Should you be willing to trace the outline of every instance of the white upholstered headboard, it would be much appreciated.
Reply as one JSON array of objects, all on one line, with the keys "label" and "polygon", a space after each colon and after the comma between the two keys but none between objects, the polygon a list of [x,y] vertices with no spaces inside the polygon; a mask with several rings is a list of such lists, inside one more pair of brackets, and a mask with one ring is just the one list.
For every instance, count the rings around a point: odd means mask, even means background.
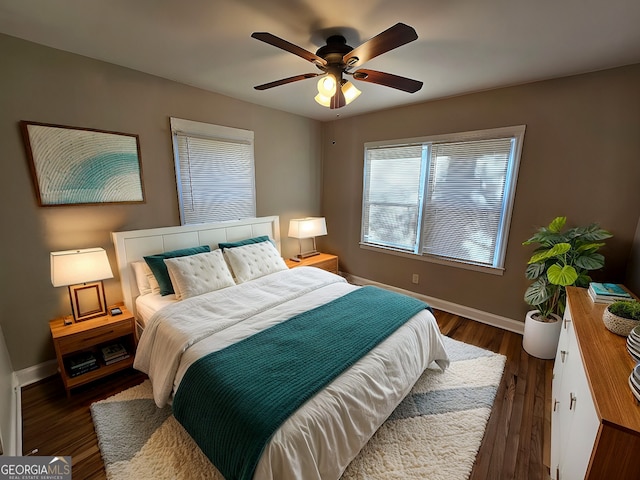
[{"label": "white upholstered headboard", "polygon": [[139,294],[131,262],[143,259],[144,256],[178,249],[205,245],[209,245],[212,250],[218,248],[218,244],[222,242],[233,242],[257,236],[267,235],[274,241],[279,252],[281,252],[279,216],[270,216],[241,220],[203,224],[167,227],[120,232],[112,232],[112,240],[115,246],[116,256],[124,302],[127,308],[135,314],[135,299]]}]

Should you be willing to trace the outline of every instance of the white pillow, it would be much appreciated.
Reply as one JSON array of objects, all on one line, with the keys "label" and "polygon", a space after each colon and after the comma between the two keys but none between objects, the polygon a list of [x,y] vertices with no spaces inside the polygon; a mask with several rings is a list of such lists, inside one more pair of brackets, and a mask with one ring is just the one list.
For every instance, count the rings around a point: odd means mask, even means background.
[{"label": "white pillow", "polygon": [[175,292],[176,298],[180,300],[188,298],[235,285],[234,281],[220,249],[214,251],[187,256],[164,259]]},{"label": "white pillow", "polygon": [[287,269],[288,268],[277,250],[270,241],[263,242],[225,249],[224,254],[228,261],[232,269],[237,282],[242,283],[268,274]]},{"label": "white pillow", "polygon": [[140,295],[145,295],[151,293],[159,293],[160,289],[157,281],[150,268],[144,260],[140,260],[131,263],[135,276],[138,289]]}]

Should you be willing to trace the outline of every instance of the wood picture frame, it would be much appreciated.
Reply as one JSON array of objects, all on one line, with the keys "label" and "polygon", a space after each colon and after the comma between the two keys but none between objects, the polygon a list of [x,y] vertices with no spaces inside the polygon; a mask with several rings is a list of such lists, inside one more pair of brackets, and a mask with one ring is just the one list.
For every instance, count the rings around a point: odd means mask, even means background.
[{"label": "wood picture frame", "polygon": [[72,306],[74,320],[78,322],[107,315],[106,298],[102,281],[94,281],[81,284],[71,285],[68,287]]},{"label": "wood picture frame", "polygon": [[109,131],[25,121],[20,122],[37,198],[40,206],[86,205],[140,203],[145,203],[139,135]]}]

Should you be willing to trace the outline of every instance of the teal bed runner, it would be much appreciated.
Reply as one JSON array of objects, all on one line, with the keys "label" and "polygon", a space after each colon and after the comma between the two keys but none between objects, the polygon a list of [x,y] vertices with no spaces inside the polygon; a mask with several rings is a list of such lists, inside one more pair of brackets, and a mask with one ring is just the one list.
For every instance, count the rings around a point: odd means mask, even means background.
[{"label": "teal bed runner", "polygon": [[321,306],[303,313],[219,351],[206,355],[192,364],[184,375],[173,402],[173,411],[176,418],[196,441],[202,450],[227,480],[251,480],[265,446],[282,423],[303,404],[417,313],[429,307],[417,299],[368,285]]}]

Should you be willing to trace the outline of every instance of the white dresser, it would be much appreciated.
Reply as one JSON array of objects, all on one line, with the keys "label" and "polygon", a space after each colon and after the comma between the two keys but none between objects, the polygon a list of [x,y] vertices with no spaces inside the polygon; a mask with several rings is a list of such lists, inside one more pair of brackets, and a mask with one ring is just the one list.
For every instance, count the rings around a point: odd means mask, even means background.
[{"label": "white dresser", "polygon": [[563,323],[553,372],[551,434],[551,476],[553,480],[606,479],[640,479],[640,410],[629,388],[627,380],[635,364],[626,350],[625,339],[606,330],[601,318],[605,305],[592,303],[585,289],[567,287],[568,304]]}]

